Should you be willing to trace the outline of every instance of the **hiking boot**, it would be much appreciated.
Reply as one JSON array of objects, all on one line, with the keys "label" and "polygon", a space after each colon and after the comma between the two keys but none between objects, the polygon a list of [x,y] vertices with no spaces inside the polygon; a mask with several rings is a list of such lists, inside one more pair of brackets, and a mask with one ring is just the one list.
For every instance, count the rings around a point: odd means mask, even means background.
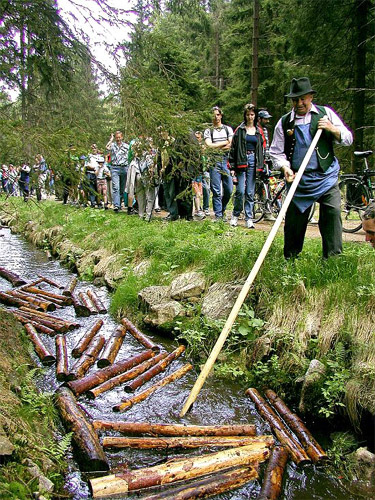
[{"label": "hiking boot", "polygon": [[236,227],[238,224],[238,217],[236,216],[232,216],[230,223],[230,224],[232,227]]}]

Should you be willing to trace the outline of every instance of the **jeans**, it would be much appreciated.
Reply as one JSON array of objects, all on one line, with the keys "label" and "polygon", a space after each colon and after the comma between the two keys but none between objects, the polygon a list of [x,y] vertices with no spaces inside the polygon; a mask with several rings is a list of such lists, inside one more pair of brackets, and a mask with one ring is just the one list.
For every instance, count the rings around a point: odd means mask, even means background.
[{"label": "jeans", "polygon": [[121,200],[123,197],[125,190],[126,181],[128,168],[127,166],[111,166],[112,186],[112,191],[113,203],[114,207],[120,209],[121,207]]},{"label": "jeans", "polygon": [[204,172],[203,175],[202,185],[203,193],[203,210],[208,210],[209,208],[210,194],[210,177],[209,172]]},{"label": "jeans", "polygon": [[238,181],[235,193],[233,215],[239,217],[243,207],[243,199],[245,195],[244,209],[245,215],[245,220],[251,220],[253,216],[254,196],[255,189],[256,171],[255,167],[254,154],[247,155],[248,167],[243,169],[238,169],[236,173]]},{"label": "jeans", "polygon": [[210,178],[211,188],[213,195],[213,209],[216,217],[222,217],[225,212],[226,208],[231,196],[233,188],[233,182],[227,164],[227,157],[225,156],[219,161],[217,161],[215,166],[210,168]]}]

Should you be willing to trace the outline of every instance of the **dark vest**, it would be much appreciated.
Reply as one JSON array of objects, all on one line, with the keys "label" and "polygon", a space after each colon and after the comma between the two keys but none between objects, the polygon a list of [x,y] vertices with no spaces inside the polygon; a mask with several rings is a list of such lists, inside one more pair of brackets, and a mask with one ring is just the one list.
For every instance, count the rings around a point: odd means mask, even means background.
[{"label": "dark vest", "polygon": [[[317,157],[320,169],[324,172],[330,167],[334,159],[333,142],[333,136],[324,130],[323,131],[316,147]],[[292,159],[294,150],[295,142],[296,141],[294,131],[294,120],[290,121],[291,111],[282,117],[282,126],[284,134],[284,140],[285,146],[284,151],[288,160],[292,163]],[[319,119],[326,115],[324,106],[315,105],[319,113],[311,113],[311,118],[310,129],[311,137],[314,137],[316,132]]]}]

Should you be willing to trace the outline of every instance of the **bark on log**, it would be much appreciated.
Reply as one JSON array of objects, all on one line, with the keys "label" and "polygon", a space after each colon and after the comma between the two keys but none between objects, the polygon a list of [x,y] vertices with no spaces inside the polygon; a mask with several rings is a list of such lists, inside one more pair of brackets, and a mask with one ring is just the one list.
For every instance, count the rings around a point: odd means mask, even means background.
[{"label": "bark on log", "polygon": [[148,349],[152,349],[156,351],[161,351],[161,346],[157,345],[152,341],[145,335],[137,329],[135,325],[128,319],[124,317],[121,321],[121,322],[128,332],[142,345]]},{"label": "bark on log", "polygon": [[29,338],[33,344],[36,353],[44,365],[50,365],[54,363],[56,358],[47,348],[43,343],[36,330],[32,324],[28,323],[24,326]]},{"label": "bark on log", "polygon": [[184,345],[181,345],[154,366],[135,379],[124,386],[125,391],[129,393],[134,392],[138,388],[166,369],[169,365],[183,353],[186,349]]},{"label": "bark on log", "polygon": [[24,287],[24,290],[29,292],[31,293],[35,293],[50,298],[54,298],[58,300],[61,300],[65,305],[69,305],[73,304],[71,298],[60,294],[54,294],[54,293],[43,290],[37,287],[32,286],[30,287]]},{"label": "bark on log", "polygon": [[42,310],[41,306],[37,306],[26,301],[22,299],[17,298],[5,292],[0,292],[0,302],[4,303],[4,304],[12,306],[19,307],[19,308],[23,306],[35,310]]},{"label": "bark on log", "polygon": [[99,368],[103,368],[113,363],[123,343],[126,334],[126,330],[123,326],[118,326],[111,336],[107,341],[101,356],[98,360],[97,364]]},{"label": "bark on log", "polygon": [[20,290],[22,290],[26,287],[35,286],[43,282],[44,280],[41,278],[39,278],[31,282],[29,282],[17,288]]},{"label": "bark on log", "polygon": [[62,292],[63,295],[66,296],[71,297],[76,287],[78,281],[76,277],[73,277],[67,284],[64,288]]},{"label": "bark on log", "polygon": [[95,292],[89,289],[86,291],[88,297],[91,301],[99,314],[103,314],[107,313],[107,309],[102,302]]},{"label": "bark on log", "polygon": [[52,336],[56,335],[56,333],[53,329],[46,327],[48,326],[43,325],[36,321],[30,319],[30,318],[18,314],[17,315],[18,311],[14,311],[13,313],[16,318],[24,325],[28,323],[32,324],[37,331],[46,334],[50,336]]},{"label": "bark on log", "polygon": [[153,351],[152,351],[155,355],[155,357],[145,361],[144,362],[125,372],[116,376],[97,386],[87,391],[87,395],[90,399],[94,399],[101,394],[115,387],[136,377],[157,363],[167,355],[165,352],[157,354]]},{"label": "bark on log", "polygon": [[191,457],[181,460],[174,460],[160,465],[106,476],[92,479],[88,482],[94,498],[102,496],[108,496],[118,494],[122,494],[143,488],[160,485],[182,480],[187,480],[238,466],[250,465],[254,465],[267,459],[269,455],[269,449],[263,444],[254,444],[248,446],[233,448],[215,453],[196,457]]},{"label": "bark on log", "polygon": [[204,426],[177,424],[156,424],[145,422],[132,422],[120,421],[98,420],[93,420],[94,429],[101,430],[111,430],[136,435],[149,434],[153,436],[256,436],[256,429],[255,425],[249,424],[218,425]]},{"label": "bark on log", "polygon": [[41,299],[37,297],[36,296],[23,291],[9,290],[7,293],[15,297],[35,305],[39,307],[44,311],[52,311],[56,310],[56,304],[52,303],[52,302]]},{"label": "bark on log", "polygon": [[89,369],[95,362],[97,358],[105,343],[105,338],[102,336],[98,336],[92,340],[85,352],[83,354],[76,362],[71,369],[68,376],[68,380],[74,380],[83,377]]},{"label": "bark on log", "polygon": [[77,395],[79,395],[100,384],[132,368],[155,355],[155,354],[152,350],[148,350],[127,359],[119,361],[110,366],[85,377],[80,380],[74,381],[68,383],[69,388]]},{"label": "bark on log", "polygon": [[0,276],[2,277],[11,283],[12,283],[12,285],[16,287],[26,285],[24,284],[28,283],[15,273],[6,269],[2,267],[0,267]]},{"label": "bark on log", "polygon": [[256,500],[277,500],[281,494],[283,477],[284,472],[289,454],[288,450],[282,446],[275,446],[271,452],[270,458],[266,468],[260,493]]},{"label": "bark on log", "polygon": [[79,317],[86,317],[90,316],[91,313],[89,308],[88,308],[80,301],[78,297],[73,294],[72,294],[70,298],[72,299],[72,303],[75,310],[76,315]]},{"label": "bark on log", "polygon": [[172,373],[166,377],[149,388],[127,400],[113,407],[113,411],[117,412],[121,412],[126,410],[133,406],[133,405],[143,401],[154,392],[160,388],[182,377],[189,371],[194,367],[189,363]]},{"label": "bark on log", "polygon": [[79,292],[78,295],[78,297],[81,302],[90,312],[90,314],[94,315],[98,314],[98,312],[96,308],[94,307],[89,298],[84,292]]},{"label": "bark on log", "polygon": [[56,353],[56,377],[58,381],[66,381],[69,373],[68,360],[67,346],[66,341],[66,337],[63,335],[58,335],[55,337]]},{"label": "bark on log", "polygon": [[254,479],[258,479],[258,473],[256,467],[242,467],[230,471],[212,475],[204,479],[198,480],[182,486],[166,490],[166,491],[141,497],[141,500],[187,500],[199,498],[206,498],[226,492],[242,486]]},{"label": "bark on log", "polygon": [[297,465],[301,465],[312,462],[300,444],[294,437],[289,430],[270,406],[259,393],[256,389],[252,388],[246,389],[246,394],[252,399],[255,404],[258,411],[261,415],[270,425],[272,429],[281,443],[288,448],[292,459]]},{"label": "bark on log", "polygon": [[72,355],[75,359],[76,358],[80,357],[84,351],[85,351],[92,340],[103,325],[103,320],[100,319],[96,321],[96,322],[81,338],[73,349],[72,351]]},{"label": "bark on log", "polygon": [[63,289],[64,287],[64,286],[42,275],[38,274],[38,276],[40,279],[53,287],[60,289]]},{"label": "bark on log", "polygon": [[[48,301],[53,303],[59,308],[66,306],[66,304],[62,301],[60,299],[52,298],[54,297],[49,297],[48,296]],[[47,298],[46,296],[40,294],[36,294],[29,294],[39,299],[40,300],[46,300]],[[31,292],[26,292],[29,293]]]},{"label": "bark on log", "polygon": [[187,448],[210,447],[235,447],[246,446],[255,443],[263,443],[270,447],[274,442],[273,437],[265,435],[253,437],[245,436],[210,436],[170,437],[127,437],[109,436],[103,437],[102,444],[104,448],[122,448],[145,449],[151,449],[160,448],[164,449],[173,448]]},{"label": "bark on log", "polygon": [[302,444],[310,458],[315,463],[328,460],[328,456],[306,427],[304,423],[299,416],[292,412],[281,398],[272,390],[267,390],[265,393],[267,397],[278,412],[287,424],[296,435]]},{"label": "bark on log", "polygon": [[92,425],[84,412],[77,404],[73,394],[67,387],[62,387],[57,390],[57,404],[64,424],[68,431],[73,432],[73,443],[80,465],[81,470],[86,471],[98,471],[109,470],[109,465],[107,459],[101,446],[97,435]]},{"label": "bark on log", "polygon": [[35,321],[59,333],[66,333],[70,329],[68,324],[57,320],[57,318],[48,315],[44,316],[40,315],[37,311],[30,312],[30,309],[22,307],[18,313],[20,315]]}]

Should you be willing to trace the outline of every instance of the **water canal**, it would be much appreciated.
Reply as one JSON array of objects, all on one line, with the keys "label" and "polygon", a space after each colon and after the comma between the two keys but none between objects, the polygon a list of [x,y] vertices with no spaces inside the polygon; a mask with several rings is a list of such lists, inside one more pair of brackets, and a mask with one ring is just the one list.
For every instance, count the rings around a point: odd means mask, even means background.
[{"label": "water canal", "polygon": [[[256,425],[259,434],[269,434],[270,429],[257,414],[253,404],[238,385],[211,377],[207,380],[196,402],[189,413],[181,420],[178,415],[196,379],[197,371],[192,370],[183,378],[159,390],[142,403],[136,405],[124,413],[114,413],[111,408],[125,396],[123,386],[119,386],[93,400],[80,395],[79,402],[91,417],[103,419],[158,423],[181,423],[203,425],[217,424],[252,423]],[[48,259],[44,252],[40,251],[20,237],[4,227],[1,231],[0,246],[0,265],[18,274],[27,281],[31,281],[42,275],[64,285],[72,278],[72,273],[61,265],[58,261]],[[281,498],[285,500],[322,500],[335,499],[355,500],[362,498],[348,492],[334,477],[330,477],[323,466],[310,465],[297,468],[293,463],[289,462],[284,480],[284,489]],[[202,450],[129,450],[113,451],[106,451],[111,468],[126,462],[132,469],[158,464],[168,459],[194,454],[198,456]],[[74,500],[90,498],[88,483],[91,473],[81,473],[77,464],[69,454],[69,470],[66,477],[66,491]],[[238,500],[256,498],[260,489],[260,481],[254,481],[233,492],[216,496],[217,499]],[[68,353],[73,348],[77,341],[97,320],[99,316],[91,316],[87,318],[79,318],[80,327],[67,333]],[[36,382],[41,391],[54,392],[60,385],[55,376],[55,365],[43,369],[43,374]],[[139,352],[143,349],[131,336],[127,335],[116,360],[127,358]],[[104,322],[101,332],[107,339],[119,324],[110,315],[100,315]],[[164,346],[169,352],[178,346],[175,341],[154,335],[149,335],[155,342]],[[73,307],[65,307],[52,314],[77,321]],[[110,296],[105,288],[95,288],[96,293],[107,307],[110,302]],[[54,353],[54,339],[41,334],[46,345]],[[173,363],[171,372],[186,363],[186,359],[181,358]],[[11,284],[0,277],[0,290],[11,289]],[[79,282],[77,290],[86,290],[93,287],[91,283]],[[133,493],[125,498],[142,498],[141,493]],[[169,373],[169,368],[165,373],[159,375],[157,380]],[[40,361],[35,355],[35,363],[41,367]]]}]

